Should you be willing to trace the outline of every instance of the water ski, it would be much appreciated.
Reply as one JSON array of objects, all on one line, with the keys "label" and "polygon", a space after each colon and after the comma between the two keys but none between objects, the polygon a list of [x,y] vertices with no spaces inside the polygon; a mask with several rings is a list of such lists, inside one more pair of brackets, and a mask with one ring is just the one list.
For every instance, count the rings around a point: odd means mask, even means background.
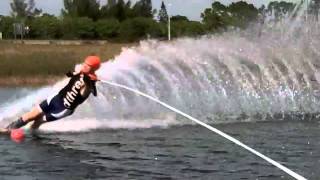
[{"label": "water ski", "polygon": [[12,140],[19,143],[23,141],[28,133],[27,132],[31,129],[32,123],[28,123],[27,125],[22,128],[9,130],[5,128],[0,128],[0,136],[1,134],[10,136]]},{"label": "water ski", "polygon": [[1,134],[10,136],[11,140],[12,140],[19,143],[21,142],[25,139],[26,133],[25,129],[19,128],[21,129],[17,129],[9,130],[4,128],[0,128],[0,136]]},{"label": "water ski", "polygon": [[4,128],[0,128],[0,134],[5,134],[9,135],[10,133],[10,131],[8,129]]}]

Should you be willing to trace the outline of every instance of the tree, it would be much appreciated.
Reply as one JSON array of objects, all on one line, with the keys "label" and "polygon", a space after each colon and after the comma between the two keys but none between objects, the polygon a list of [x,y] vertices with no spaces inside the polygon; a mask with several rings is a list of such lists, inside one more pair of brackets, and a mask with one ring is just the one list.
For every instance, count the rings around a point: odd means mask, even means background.
[{"label": "tree", "polygon": [[189,36],[193,36],[204,35],[205,33],[205,29],[203,24],[197,21],[190,21],[188,24],[187,30],[186,33],[188,34],[185,34]]},{"label": "tree", "polygon": [[117,2],[116,7],[117,10],[115,16],[116,14],[116,17],[120,20],[118,21],[122,21],[126,19],[125,9],[125,5],[124,0],[118,0],[118,4]]},{"label": "tree", "polygon": [[161,7],[159,13],[158,18],[160,22],[166,23],[168,20],[168,14],[166,8],[166,7],[163,1],[162,2]]},{"label": "tree", "polygon": [[107,4],[101,7],[101,17],[104,18],[116,18],[115,11],[117,10],[115,9],[117,2],[117,0],[108,0]]},{"label": "tree", "polygon": [[27,8],[28,4],[24,2],[26,1],[24,0],[13,0],[12,4],[11,2],[10,4],[12,11],[12,15],[15,17],[26,17],[27,13]]},{"label": "tree", "polygon": [[185,16],[177,15],[176,16],[172,16],[171,19],[173,21],[187,21],[188,23],[189,19]]},{"label": "tree", "polygon": [[133,6],[133,10],[136,16],[138,17],[142,17],[153,18],[153,16],[155,12],[152,8],[152,4],[151,0],[141,0],[139,1]]},{"label": "tree", "polygon": [[63,33],[63,39],[76,39],[76,24],[75,20],[76,18],[65,16],[62,20],[62,24],[61,29]]},{"label": "tree", "polygon": [[28,4],[27,2],[26,4],[25,0],[13,0],[12,4],[11,2],[10,4],[12,11],[13,12],[11,14],[15,17],[19,18],[32,17],[41,14],[42,10],[35,8],[35,4],[34,0],[29,0]]},{"label": "tree", "polygon": [[66,39],[91,39],[95,38],[95,24],[91,18],[85,17],[76,18],[72,17],[64,17],[62,23],[61,29],[63,33],[63,38]]},{"label": "tree", "polygon": [[30,23],[30,30],[29,37],[33,38],[42,39],[58,39],[62,37],[61,26],[60,22],[57,17],[48,14],[44,14],[40,17],[37,17],[33,19]]},{"label": "tree", "polygon": [[318,21],[318,19],[320,11],[320,1],[318,0],[311,0],[309,9],[309,13],[313,15],[314,16],[316,21]]},{"label": "tree", "polygon": [[98,38],[104,39],[115,38],[119,33],[120,24],[118,20],[114,18],[112,19],[104,19],[98,20],[95,24],[95,29],[98,36]]},{"label": "tree", "polygon": [[76,18],[76,34],[78,39],[93,39],[95,36],[95,28],[93,20],[87,17]]},{"label": "tree", "polygon": [[262,5],[258,10],[260,14],[264,17],[265,17],[267,12],[266,13],[267,9],[266,11],[266,6],[264,5]]},{"label": "tree", "polygon": [[135,17],[134,14],[133,9],[131,7],[131,2],[132,1],[128,0],[126,4],[125,5],[125,13],[127,18],[131,18]]},{"label": "tree", "polygon": [[62,13],[64,16],[75,17],[86,17],[96,20],[99,18],[99,13],[100,5],[98,1],[96,0],[64,0],[64,9],[62,9]]},{"label": "tree", "polygon": [[266,12],[269,16],[274,17],[274,20],[277,21],[278,21],[284,18],[290,14],[292,13],[295,8],[296,4],[288,2],[283,1],[279,2],[278,1],[274,1],[269,3],[267,8],[266,11]]},{"label": "tree", "polygon": [[39,15],[42,13],[42,10],[37,8],[35,8],[35,1],[33,0],[29,0],[28,6],[27,9],[27,16],[32,17]]},{"label": "tree", "polygon": [[211,31],[218,31],[221,29],[226,29],[228,25],[232,24],[230,22],[230,20],[231,18],[229,13],[227,7],[219,2],[214,2],[211,7],[212,8],[207,8],[202,14],[201,12],[202,21],[205,25],[208,30]]},{"label": "tree", "polygon": [[131,6],[131,2],[130,0],[126,3],[125,4],[124,0],[108,0],[108,3],[104,6],[101,9],[101,17],[104,18],[110,19],[111,18],[115,18],[119,20],[119,21],[123,21],[127,19],[128,17],[132,17],[133,16]]},{"label": "tree", "polygon": [[204,26],[199,22],[193,21],[187,21],[181,20],[183,21],[173,21],[172,24],[173,28],[172,29],[172,36],[174,37],[178,37],[189,36],[187,37],[194,36],[203,35],[205,32]]},{"label": "tree", "polygon": [[151,18],[139,17],[135,17],[137,18],[128,19],[121,23],[120,30],[120,37],[125,38],[125,41],[134,41],[139,40],[143,38],[147,38],[149,34],[152,37],[159,37],[162,33],[159,25],[156,21]]},{"label": "tree", "polygon": [[13,17],[7,16],[3,16],[2,18],[1,16],[0,25],[0,32],[4,33],[3,34],[3,38],[12,38],[13,36],[13,25],[12,25],[15,21]]},{"label": "tree", "polygon": [[243,1],[238,1],[240,2],[233,3],[228,6],[223,5],[219,2],[215,2],[213,3],[211,8],[207,8],[201,15],[202,19],[202,21],[206,26],[208,30],[213,31],[217,31],[224,30],[228,27],[245,28],[252,22],[257,21],[259,16],[259,10],[255,8],[253,4],[249,4]]},{"label": "tree", "polygon": [[240,2],[232,3],[233,4],[229,5],[228,10],[232,15],[233,21],[233,26],[239,27],[242,28],[246,28],[251,22],[255,22],[258,20],[259,14],[259,13],[258,9],[255,8],[253,4],[247,4],[249,3],[242,1],[238,1]]}]

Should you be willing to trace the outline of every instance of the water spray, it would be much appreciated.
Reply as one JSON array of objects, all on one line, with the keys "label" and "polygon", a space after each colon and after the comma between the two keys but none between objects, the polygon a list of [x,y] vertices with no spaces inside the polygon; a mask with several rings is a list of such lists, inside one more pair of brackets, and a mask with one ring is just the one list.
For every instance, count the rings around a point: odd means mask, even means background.
[{"label": "water spray", "polygon": [[175,112],[189,119],[206,128],[225,138],[234,143],[265,160],[283,171],[298,180],[307,180],[304,177],[294,172],[288,168],[268,157],[248,146],[231,136],[207,124],[173,107],[161,101],[156,98],[132,88],[123,85],[108,81],[102,80],[101,81],[101,82],[109,85],[117,87],[122,88],[135,93],[151,100]]}]

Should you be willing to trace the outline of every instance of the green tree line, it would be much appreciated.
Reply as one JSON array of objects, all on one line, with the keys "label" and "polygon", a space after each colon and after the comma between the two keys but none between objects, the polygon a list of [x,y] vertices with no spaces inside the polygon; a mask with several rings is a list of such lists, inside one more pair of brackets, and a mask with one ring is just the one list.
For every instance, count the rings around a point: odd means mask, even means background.
[{"label": "green tree line", "polygon": [[[105,5],[101,5],[98,0],[64,0],[64,7],[61,11],[61,16],[56,16],[45,13],[35,7],[35,0],[12,0],[11,5],[11,16],[0,16],[0,30],[3,34],[3,37],[9,39],[14,37],[14,23],[22,23],[30,28],[26,30],[26,37],[30,39],[103,39],[113,41],[136,41],[141,39],[150,38],[165,39],[167,36],[167,31],[168,15],[165,4],[163,1],[158,13],[152,5],[151,0],[140,0],[133,4],[130,0],[126,1],[122,0],[108,0]],[[273,17],[274,21],[278,21],[294,11],[297,6],[304,2],[294,3],[282,1],[274,1],[265,6],[258,8],[253,5],[243,1],[234,2],[229,5],[225,5],[215,0],[212,5],[201,13],[201,22],[195,21],[190,21],[187,17],[179,15],[171,17],[172,37],[178,37],[189,36],[193,37],[205,34],[220,32],[225,30],[229,27],[243,29],[247,27],[252,23],[264,21],[265,17]],[[320,4],[315,0],[311,0],[311,6],[309,9],[310,13],[318,14]]]}]

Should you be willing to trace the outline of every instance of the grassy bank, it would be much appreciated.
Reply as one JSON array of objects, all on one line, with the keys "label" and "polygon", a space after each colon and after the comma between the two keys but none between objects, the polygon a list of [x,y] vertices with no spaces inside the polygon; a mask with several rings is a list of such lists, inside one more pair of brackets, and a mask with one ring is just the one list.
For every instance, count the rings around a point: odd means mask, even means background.
[{"label": "grassy bank", "polygon": [[122,47],[130,47],[136,44],[119,44],[113,43],[101,45],[97,44],[67,45],[62,45],[50,44],[46,45],[26,44],[17,44],[10,42],[0,42],[0,60],[1,64],[0,69],[0,86],[36,86],[48,84],[55,82],[62,77],[67,72],[74,69],[74,65],[83,61],[83,60],[87,55],[94,54],[101,56],[103,61],[112,58],[120,53]]}]

